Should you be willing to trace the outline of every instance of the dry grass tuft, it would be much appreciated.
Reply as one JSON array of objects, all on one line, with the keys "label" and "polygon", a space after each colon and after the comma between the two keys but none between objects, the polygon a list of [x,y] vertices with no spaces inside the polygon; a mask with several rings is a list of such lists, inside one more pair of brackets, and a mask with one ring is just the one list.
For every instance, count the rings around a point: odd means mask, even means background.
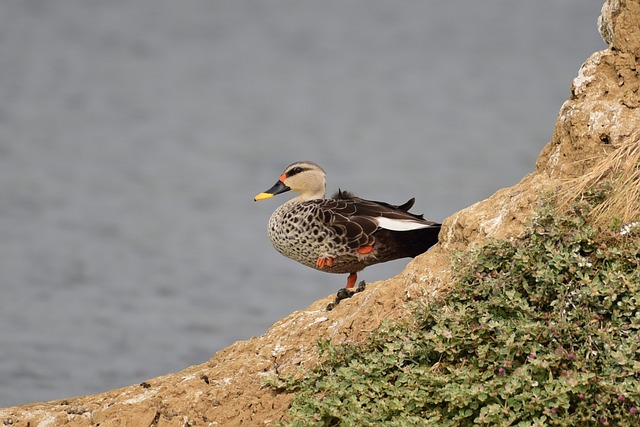
[{"label": "dry grass tuft", "polygon": [[637,221],[640,217],[640,130],[635,132],[629,137],[628,142],[620,146],[606,156],[603,160],[596,164],[590,172],[580,177],[569,180],[564,186],[560,199],[560,206],[567,207],[574,201],[577,195],[581,198],[590,192],[604,186],[611,187],[602,201],[596,204],[591,212],[590,219],[593,224],[605,227],[616,224],[623,225],[633,221]]}]

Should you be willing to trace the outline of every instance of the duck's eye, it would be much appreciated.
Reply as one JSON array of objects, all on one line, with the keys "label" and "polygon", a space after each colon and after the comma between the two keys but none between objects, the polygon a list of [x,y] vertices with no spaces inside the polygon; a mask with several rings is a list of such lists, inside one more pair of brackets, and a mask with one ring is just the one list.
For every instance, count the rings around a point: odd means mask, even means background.
[{"label": "duck's eye", "polygon": [[303,168],[299,167],[296,167],[289,171],[290,172],[286,175],[289,176],[289,177],[300,173],[303,171]]}]

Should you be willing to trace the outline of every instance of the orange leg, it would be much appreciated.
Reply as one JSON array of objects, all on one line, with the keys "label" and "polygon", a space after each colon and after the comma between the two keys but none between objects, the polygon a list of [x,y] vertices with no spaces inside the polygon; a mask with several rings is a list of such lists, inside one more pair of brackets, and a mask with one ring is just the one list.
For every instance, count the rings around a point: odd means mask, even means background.
[{"label": "orange leg", "polygon": [[331,267],[333,266],[334,258],[330,257],[319,257],[316,262],[316,265],[318,268]]},{"label": "orange leg", "polygon": [[357,273],[350,273],[348,277],[347,282],[346,288],[349,289],[353,288],[357,280]]}]

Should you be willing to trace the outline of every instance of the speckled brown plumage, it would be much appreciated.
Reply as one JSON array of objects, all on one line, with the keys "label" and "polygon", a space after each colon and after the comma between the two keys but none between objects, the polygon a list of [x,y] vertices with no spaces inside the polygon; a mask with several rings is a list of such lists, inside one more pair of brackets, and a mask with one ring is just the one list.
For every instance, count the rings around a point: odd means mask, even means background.
[{"label": "speckled brown plumage", "polygon": [[269,219],[268,233],[273,246],[282,254],[311,268],[334,273],[350,273],[350,279],[347,287],[352,287],[356,279],[355,273],[370,265],[406,257],[413,257],[424,252],[437,242],[440,225],[408,211],[414,204],[414,198],[399,206],[359,198],[348,192],[339,191],[331,198],[324,198],[325,177],[322,168],[311,162],[296,162],[286,168],[279,181],[270,189],[255,198],[259,200],[290,190],[299,192],[300,196],[288,201],[275,210]]}]

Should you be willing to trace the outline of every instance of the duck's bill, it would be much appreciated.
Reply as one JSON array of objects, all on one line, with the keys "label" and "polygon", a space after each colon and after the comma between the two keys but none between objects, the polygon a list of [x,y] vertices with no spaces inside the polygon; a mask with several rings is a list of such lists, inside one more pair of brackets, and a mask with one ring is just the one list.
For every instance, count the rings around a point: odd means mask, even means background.
[{"label": "duck's bill", "polygon": [[267,199],[273,197],[278,194],[286,192],[291,189],[281,181],[277,181],[276,184],[266,191],[255,196],[254,201],[262,200]]}]

